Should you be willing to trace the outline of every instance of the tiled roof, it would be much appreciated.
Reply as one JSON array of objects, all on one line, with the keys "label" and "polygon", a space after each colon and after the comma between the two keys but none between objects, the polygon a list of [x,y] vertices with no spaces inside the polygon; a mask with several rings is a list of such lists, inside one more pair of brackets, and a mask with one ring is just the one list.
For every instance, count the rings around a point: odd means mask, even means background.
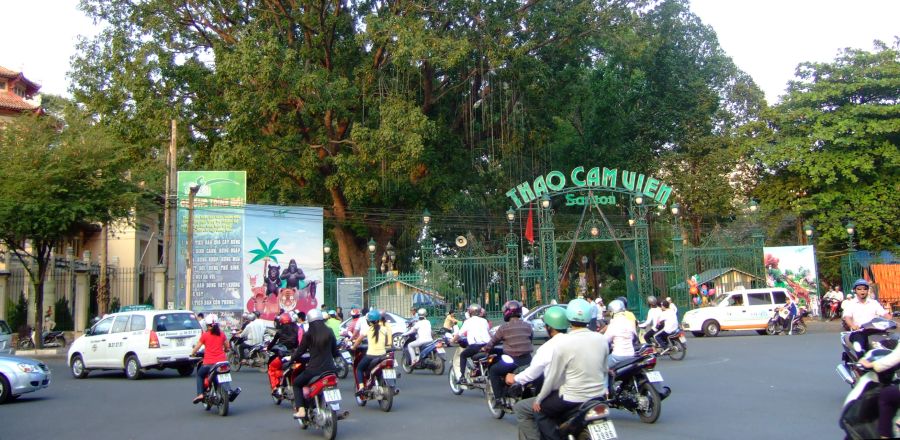
[{"label": "tiled roof", "polygon": [[25,77],[21,72],[17,72],[13,70],[0,66],[0,78],[17,79],[17,78],[26,84],[29,88],[31,93],[36,93],[41,86]]},{"label": "tiled roof", "polygon": [[0,91],[0,108],[20,111],[25,110],[35,110],[39,108],[39,106],[31,104],[13,93],[6,91]]},{"label": "tiled roof", "polygon": [[20,73],[9,69],[2,66],[0,66],[0,77],[13,78],[17,77]]}]

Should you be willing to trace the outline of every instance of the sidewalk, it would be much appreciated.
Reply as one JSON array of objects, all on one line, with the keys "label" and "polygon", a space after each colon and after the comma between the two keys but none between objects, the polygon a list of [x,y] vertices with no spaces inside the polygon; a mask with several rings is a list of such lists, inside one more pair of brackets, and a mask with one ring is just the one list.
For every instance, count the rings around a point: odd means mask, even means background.
[{"label": "sidewalk", "polygon": [[60,348],[35,349],[29,350],[14,350],[13,355],[17,356],[33,358],[65,358],[68,351],[68,347],[64,347]]}]

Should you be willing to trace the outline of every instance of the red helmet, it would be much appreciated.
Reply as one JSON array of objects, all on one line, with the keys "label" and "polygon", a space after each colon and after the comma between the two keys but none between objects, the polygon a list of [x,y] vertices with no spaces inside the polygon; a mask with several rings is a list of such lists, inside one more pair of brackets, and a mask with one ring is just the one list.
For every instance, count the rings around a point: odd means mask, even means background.
[{"label": "red helmet", "polygon": [[357,308],[353,308],[350,312],[351,317],[358,318],[361,314],[360,310]]},{"label": "red helmet", "polygon": [[278,318],[280,323],[284,325],[289,324],[292,322],[291,316],[287,313],[282,313]]},{"label": "red helmet", "polygon": [[513,317],[522,317],[522,306],[518,301],[514,300],[510,300],[505,303],[502,309],[504,321],[509,321]]}]

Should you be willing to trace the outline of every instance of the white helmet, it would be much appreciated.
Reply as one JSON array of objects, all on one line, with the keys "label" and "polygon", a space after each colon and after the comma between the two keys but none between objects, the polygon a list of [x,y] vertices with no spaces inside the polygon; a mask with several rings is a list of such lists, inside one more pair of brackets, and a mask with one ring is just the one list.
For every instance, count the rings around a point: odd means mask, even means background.
[{"label": "white helmet", "polygon": [[621,312],[625,310],[625,306],[623,302],[619,300],[614,300],[609,303],[608,308],[609,312],[613,314],[615,314]]},{"label": "white helmet", "polygon": [[248,313],[247,316],[248,321],[254,321],[256,319],[256,315],[252,313]]},{"label": "white helmet", "polygon": [[316,308],[312,308],[307,312],[306,316],[307,322],[311,323],[315,321],[323,320],[324,319],[322,311]]},{"label": "white helmet", "polygon": [[218,320],[217,316],[214,314],[208,314],[204,319],[205,323],[207,326],[211,326],[215,324],[217,324]]},{"label": "white helmet", "polygon": [[423,318],[424,318],[427,316],[427,312],[425,308],[421,308],[419,309],[418,309],[417,313],[420,319]]}]

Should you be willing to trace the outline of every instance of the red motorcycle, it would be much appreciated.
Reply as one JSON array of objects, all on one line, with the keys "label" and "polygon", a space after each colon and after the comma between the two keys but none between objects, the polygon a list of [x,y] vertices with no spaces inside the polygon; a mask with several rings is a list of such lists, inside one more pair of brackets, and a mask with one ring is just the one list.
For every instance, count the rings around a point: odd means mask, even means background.
[{"label": "red motorcycle", "polygon": [[[391,410],[394,396],[400,393],[396,383],[398,375],[394,365],[394,354],[392,349],[388,353],[376,362],[373,362],[369,370],[363,374],[363,379],[364,387],[362,391],[356,394],[356,401],[359,406],[365,406],[369,400],[377,400],[382,411],[387,412]],[[361,347],[355,351],[353,361],[353,374],[357,390],[360,384],[356,380],[357,376],[356,374],[358,366],[365,353],[365,349]]]},{"label": "red motorcycle", "polygon": [[303,387],[302,391],[306,400],[306,417],[298,419],[301,429],[306,430],[311,426],[323,430],[323,436],[329,440],[335,439],[337,432],[337,421],[350,415],[348,411],[340,412],[341,393],[338,387],[338,377],[332,372],[326,372],[314,378],[309,386]]}]

